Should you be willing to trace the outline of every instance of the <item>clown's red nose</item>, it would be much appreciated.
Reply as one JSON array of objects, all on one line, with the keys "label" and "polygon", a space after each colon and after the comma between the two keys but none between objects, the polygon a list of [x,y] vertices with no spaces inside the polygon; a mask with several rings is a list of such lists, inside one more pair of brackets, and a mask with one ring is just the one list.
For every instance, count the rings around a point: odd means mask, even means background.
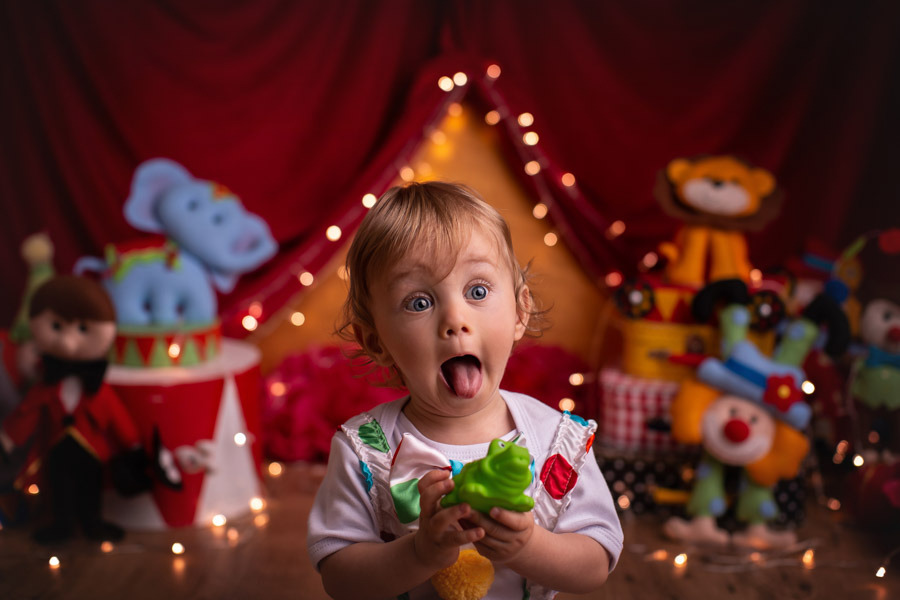
[{"label": "clown's red nose", "polygon": [[731,419],[724,425],[724,434],[728,440],[734,443],[740,443],[747,439],[750,433],[750,429],[746,422],[740,419]]},{"label": "clown's red nose", "polygon": [[895,326],[888,329],[887,337],[889,341],[894,342],[900,341],[900,327]]}]

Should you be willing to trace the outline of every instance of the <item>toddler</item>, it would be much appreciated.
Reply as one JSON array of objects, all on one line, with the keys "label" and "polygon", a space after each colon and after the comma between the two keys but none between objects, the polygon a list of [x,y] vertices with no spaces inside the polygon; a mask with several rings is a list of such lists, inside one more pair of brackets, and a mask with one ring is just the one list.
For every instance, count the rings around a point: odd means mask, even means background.
[{"label": "toddler", "polygon": [[[327,471],[309,516],[308,550],[328,593],[335,598],[438,598],[430,577],[456,562],[462,547],[473,547],[493,563],[494,577],[487,599],[550,598],[555,591],[582,593],[601,587],[622,551],[622,531],[605,481],[590,450],[596,423],[557,411],[528,396],[498,389],[514,344],[530,331],[539,331],[541,313],[529,291],[526,272],[517,263],[506,221],[471,189],[454,183],[428,182],[393,188],[385,193],[363,221],[347,256],[350,283],[343,334],[357,343],[362,354],[392,374],[392,382],[404,386],[410,395],[348,420],[333,437]],[[535,499],[534,509],[525,513],[496,508],[484,515],[464,503],[442,509],[440,499],[454,488],[450,471],[485,455],[493,438],[528,447],[535,476],[526,493]],[[391,464],[402,439],[446,458],[447,469],[428,469],[415,486],[391,486]]]}]

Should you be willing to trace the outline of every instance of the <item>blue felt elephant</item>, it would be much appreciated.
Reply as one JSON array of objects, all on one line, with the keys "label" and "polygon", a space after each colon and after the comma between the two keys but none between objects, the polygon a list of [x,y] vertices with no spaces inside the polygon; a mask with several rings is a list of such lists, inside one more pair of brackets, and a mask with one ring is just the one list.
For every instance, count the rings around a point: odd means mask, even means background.
[{"label": "blue felt elephant", "polygon": [[215,289],[227,293],[233,289],[239,276],[260,266],[277,252],[277,245],[266,223],[259,217],[246,211],[236,196],[220,184],[194,178],[184,167],[168,159],[157,158],[146,161],[137,168],[124,209],[126,220],[137,229],[165,236],[149,240],[107,246],[105,258],[83,257],[75,264],[75,272],[96,271],[102,274],[104,284],[116,307],[118,323],[123,326],[144,326],[212,323],[217,317],[217,301]]}]

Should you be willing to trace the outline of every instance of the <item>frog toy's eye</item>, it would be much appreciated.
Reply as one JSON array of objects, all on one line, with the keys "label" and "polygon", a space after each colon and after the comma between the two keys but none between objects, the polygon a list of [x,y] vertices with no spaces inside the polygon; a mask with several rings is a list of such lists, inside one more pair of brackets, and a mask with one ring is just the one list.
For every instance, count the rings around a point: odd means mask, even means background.
[{"label": "frog toy's eye", "polygon": [[505,443],[501,441],[499,442],[498,443],[498,447],[502,449],[505,448]]}]

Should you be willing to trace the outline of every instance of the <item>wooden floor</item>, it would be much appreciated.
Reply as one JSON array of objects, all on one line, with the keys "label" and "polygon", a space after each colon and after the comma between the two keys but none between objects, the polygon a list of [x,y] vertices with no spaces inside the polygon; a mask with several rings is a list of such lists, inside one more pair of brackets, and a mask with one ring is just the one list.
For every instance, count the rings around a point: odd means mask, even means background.
[{"label": "wooden floor", "polygon": [[[125,540],[106,552],[97,545],[80,539],[53,550],[33,544],[25,528],[8,528],[0,532],[0,600],[52,598],[150,600],[260,598],[268,600],[327,598],[305,551],[306,519],[321,471],[301,464],[288,467],[282,476],[268,481],[269,496],[264,512],[228,522],[225,527],[170,530],[163,532],[130,532]],[[803,543],[791,552],[758,556],[755,563],[748,555],[703,551],[661,539],[658,519],[649,515],[624,514],[625,548],[619,565],[602,591],[584,596],[561,594],[558,599],[678,598],[730,599],[771,598],[900,599],[900,553],[884,578],[875,578],[875,572],[892,545],[900,545],[900,536],[864,534],[841,520],[840,515],[810,505],[808,518],[799,532]],[[805,569],[800,559],[807,548],[814,549],[814,567]],[[672,559],[682,551],[688,555],[687,565],[676,568]],[[170,548],[175,541],[185,545],[184,555],[173,555]],[[48,562],[53,554],[61,560],[58,568],[52,569]]]}]

